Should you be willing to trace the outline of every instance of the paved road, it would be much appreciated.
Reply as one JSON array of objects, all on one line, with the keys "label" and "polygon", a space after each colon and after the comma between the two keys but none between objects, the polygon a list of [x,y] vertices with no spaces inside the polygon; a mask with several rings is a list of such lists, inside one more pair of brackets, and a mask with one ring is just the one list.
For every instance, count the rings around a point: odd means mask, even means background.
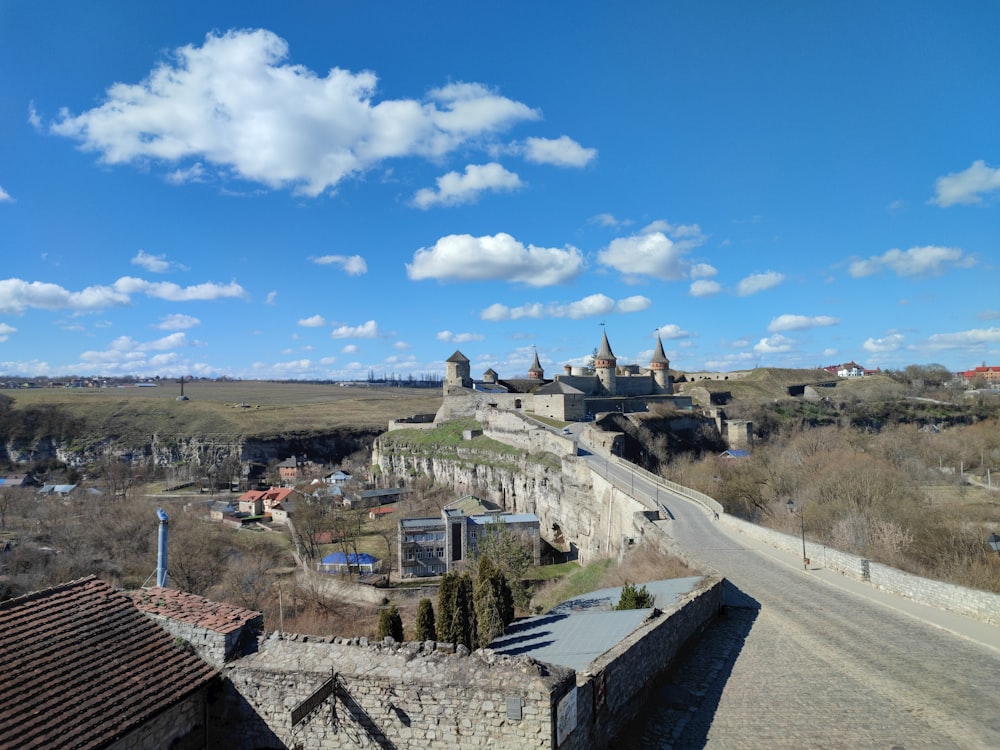
[{"label": "paved road", "polygon": [[[825,582],[818,571],[804,572],[799,558],[776,551],[763,554],[744,539],[731,537],[701,507],[659,489],[658,498],[674,518],[660,524],[695,557],[722,573],[728,580],[726,616],[715,624],[651,699],[651,708],[631,738],[622,738],[620,747],[741,749],[746,748],[929,748],[1000,748],[1000,630],[990,629],[984,643],[965,639],[865,597]],[[618,478],[635,485],[636,494],[656,492],[650,483],[625,471]]]}]

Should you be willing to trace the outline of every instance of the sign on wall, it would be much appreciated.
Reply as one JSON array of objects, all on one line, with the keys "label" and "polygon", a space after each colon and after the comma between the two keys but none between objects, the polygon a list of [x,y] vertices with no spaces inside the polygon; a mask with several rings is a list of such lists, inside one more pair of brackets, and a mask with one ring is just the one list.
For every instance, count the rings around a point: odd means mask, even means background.
[{"label": "sign on wall", "polygon": [[557,746],[561,745],[566,737],[568,737],[575,729],[577,725],[577,689],[575,685],[560,701],[557,707]]}]

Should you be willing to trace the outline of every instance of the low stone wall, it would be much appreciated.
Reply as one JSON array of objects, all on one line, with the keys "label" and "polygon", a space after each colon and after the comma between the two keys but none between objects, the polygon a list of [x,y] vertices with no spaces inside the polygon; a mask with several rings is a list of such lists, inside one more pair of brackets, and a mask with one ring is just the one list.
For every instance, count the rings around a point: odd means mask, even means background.
[{"label": "low stone wall", "polygon": [[573,439],[567,436],[563,436],[517,412],[486,408],[476,412],[476,418],[483,426],[485,435],[500,442],[535,453],[546,452],[559,456],[571,456],[576,454],[576,445]]},{"label": "low stone wall", "polygon": [[642,626],[611,650],[590,665],[587,671],[577,674],[575,703],[576,707],[575,729],[558,745],[559,750],[579,750],[609,747],[614,738],[624,732],[640,713],[656,679],[666,671],[682,651],[719,613],[723,600],[723,579],[714,577],[706,580],[700,589],[690,594],[669,611],[661,613],[655,610]]},{"label": "low stone wall", "polygon": [[714,576],[667,611],[652,610],[644,624],[582,672],[540,663],[526,656],[505,656],[484,649],[470,654],[464,647],[425,641],[398,644],[390,640],[370,644],[367,639],[331,639],[273,634],[262,642],[258,652],[228,665],[224,673],[231,689],[210,708],[210,731],[232,749],[309,747],[327,750],[368,746],[426,750],[458,748],[555,748],[573,750],[607,747],[638,715],[654,681],[665,672],[685,647],[718,613],[722,604],[722,579]]},{"label": "low stone wall", "polygon": [[[968,616],[986,623],[1000,625],[1000,595],[927,579],[848,553],[842,552],[818,543],[806,540],[806,555],[812,562],[858,580],[868,581],[876,587],[927,605]],[[722,519],[730,528],[783,550],[801,554],[802,541],[800,536],[787,534],[750,523],[724,514]]]},{"label": "low stone wall", "polygon": [[235,690],[225,704],[216,707],[213,726],[226,732],[226,747],[234,749],[304,747],[330,750],[371,746],[421,750],[460,748],[553,748],[554,705],[575,683],[574,671],[543,665],[527,657],[508,657],[480,651],[470,654],[467,650],[428,642],[368,644],[366,640],[282,639],[272,637],[264,641],[258,654],[235,663],[225,673]]}]

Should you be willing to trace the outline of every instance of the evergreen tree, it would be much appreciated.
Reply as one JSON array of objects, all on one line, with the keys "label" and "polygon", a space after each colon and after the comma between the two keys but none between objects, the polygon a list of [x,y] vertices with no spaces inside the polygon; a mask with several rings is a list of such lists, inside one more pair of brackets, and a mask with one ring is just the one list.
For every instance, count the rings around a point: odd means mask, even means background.
[{"label": "evergreen tree", "polygon": [[378,638],[383,639],[388,636],[401,643],[404,639],[403,623],[396,604],[380,611],[378,627]]},{"label": "evergreen tree", "polygon": [[477,541],[477,555],[481,558],[485,556],[490,557],[493,565],[505,579],[511,601],[509,608],[510,612],[504,618],[506,625],[514,620],[513,610],[515,606],[527,609],[529,602],[529,593],[523,582],[524,576],[532,561],[531,555],[527,548],[525,541],[509,529],[505,523],[498,521],[484,526]]},{"label": "evergreen tree", "polygon": [[654,603],[654,599],[653,595],[649,593],[645,585],[638,589],[633,583],[626,582],[622,588],[620,598],[614,610],[627,610],[648,608],[652,607]]},{"label": "evergreen tree", "polygon": [[489,556],[481,556],[479,562],[477,577],[474,587],[474,606],[476,618],[479,646],[486,647],[496,637],[502,634],[509,621],[505,620],[507,602],[511,600],[509,588],[501,571],[495,567]]},{"label": "evergreen tree", "polygon": [[422,598],[419,602],[416,619],[416,638],[421,641],[436,640],[435,615],[431,600],[427,598]]},{"label": "evergreen tree", "polygon": [[476,620],[474,604],[474,586],[472,578],[465,572],[459,579],[455,598],[454,629],[459,638],[453,642],[463,644],[470,649],[475,648],[478,641]]},{"label": "evergreen tree", "polygon": [[457,643],[457,634],[453,629],[455,618],[455,602],[459,579],[458,573],[448,572],[442,578],[439,586],[438,609],[438,616],[436,622],[436,628],[437,640],[444,643]]}]

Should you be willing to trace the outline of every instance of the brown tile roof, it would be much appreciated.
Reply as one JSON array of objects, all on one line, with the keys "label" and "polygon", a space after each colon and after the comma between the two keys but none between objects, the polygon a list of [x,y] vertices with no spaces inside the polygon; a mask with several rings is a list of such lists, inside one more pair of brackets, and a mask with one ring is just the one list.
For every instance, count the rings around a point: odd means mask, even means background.
[{"label": "brown tile roof", "polygon": [[215,675],[214,669],[191,652],[176,645],[174,638],[135,608],[129,598],[98,578],[90,577],[0,603],[0,673],[4,689],[0,690],[0,748],[100,748],[123,736],[163,710],[207,684]]},{"label": "brown tile roof", "polygon": [[213,601],[194,594],[173,589],[158,587],[129,593],[137,609],[151,614],[158,615],[223,634],[234,632],[247,623],[262,616],[259,612]]}]

